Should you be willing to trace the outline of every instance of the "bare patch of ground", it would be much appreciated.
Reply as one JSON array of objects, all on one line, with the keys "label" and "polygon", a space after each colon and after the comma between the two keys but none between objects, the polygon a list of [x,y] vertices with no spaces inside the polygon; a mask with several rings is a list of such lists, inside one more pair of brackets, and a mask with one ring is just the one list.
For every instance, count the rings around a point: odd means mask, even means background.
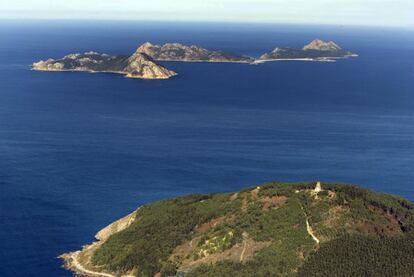
[{"label": "bare patch of ground", "polygon": [[193,239],[185,242],[175,248],[172,255],[169,258],[170,261],[177,264],[181,264],[185,259],[189,259],[191,254],[198,244],[200,240],[200,237],[197,237]]},{"label": "bare patch of ground", "polygon": [[370,211],[377,215],[379,217],[374,221],[358,222],[351,225],[350,232],[356,232],[366,234],[375,234],[391,236],[397,235],[402,233],[400,223],[396,217],[390,213],[385,211],[380,208],[373,205],[369,205],[368,207]]},{"label": "bare patch of ground", "polygon": [[303,251],[301,250],[300,249],[297,253],[297,254],[301,261],[302,259],[302,261],[305,260],[305,255]]},{"label": "bare patch of ground", "polygon": [[205,233],[211,229],[212,228],[218,225],[223,222],[226,218],[227,217],[223,216],[221,217],[215,218],[211,220],[208,222],[202,224],[198,226],[194,229],[195,232],[200,233]]},{"label": "bare patch of ground", "polygon": [[260,188],[261,187],[258,187],[256,188],[252,190],[251,189],[251,193],[252,199],[256,201],[259,200],[259,196],[258,195]]},{"label": "bare patch of ground", "polygon": [[327,191],[328,193],[328,198],[332,200],[333,199],[335,199],[336,195],[337,194],[333,191],[329,190]]},{"label": "bare patch of ground", "polygon": [[272,208],[276,208],[281,206],[287,202],[288,198],[287,196],[280,195],[282,196],[275,196],[269,197],[267,196],[259,200],[263,205],[262,209],[265,211],[266,211]]},{"label": "bare patch of ground", "polygon": [[[286,196],[281,195],[281,196],[276,195],[271,197],[268,196],[264,197],[260,197],[259,195],[260,187],[258,187],[250,191],[250,196],[252,200],[258,202],[262,204],[262,208],[265,212],[266,211],[272,208],[276,208],[284,204],[288,199],[288,197]],[[246,211],[248,204],[247,196],[243,198],[242,206],[242,210]]]},{"label": "bare patch of ground", "polygon": [[190,257],[184,258],[178,271],[186,271],[202,264],[216,263],[216,262],[225,260],[237,262],[241,262],[242,263],[253,259],[256,252],[270,245],[271,243],[270,241],[264,242],[255,241],[249,238],[245,238],[242,243],[239,243],[228,249],[220,253],[215,253],[199,259],[195,260]]},{"label": "bare patch of ground", "polygon": [[238,197],[238,193],[235,193],[231,196],[230,196],[229,200],[232,201],[236,200]]},{"label": "bare patch of ground", "polygon": [[349,208],[347,207],[341,206],[337,205],[339,206],[335,206],[329,209],[327,218],[326,219],[324,223],[325,226],[331,228],[337,228],[338,226],[342,215],[349,212]]}]

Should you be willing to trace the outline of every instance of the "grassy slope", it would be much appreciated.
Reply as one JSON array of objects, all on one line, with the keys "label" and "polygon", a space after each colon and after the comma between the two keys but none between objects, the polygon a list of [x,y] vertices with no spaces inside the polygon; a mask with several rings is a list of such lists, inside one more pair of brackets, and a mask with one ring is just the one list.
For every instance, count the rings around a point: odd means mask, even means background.
[{"label": "grassy slope", "polygon": [[[407,256],[412,259],[412,239],[414,216],[413,205],[404,199],[376,193],[355,187],[330,184],[323,184],[324,191],[319,193],[316,198],[309,191],[315,187],[312,183],[294,184],[269,183],[259,189],[253,188],[244,190],[236,195],[230,194],[195,195],[159,202],[145,206],[138,211],[137,220],[127,229],[110,237],[94,255],[92,261],[95,265],[101,265],[114,272],[124,272],[135,268],[139,276],[152,276],[159,271],[163,275],[174,274],[184,259],[197,261],[207,255],[213,255],[243,244],[246,236],[255,241],[269,242],[267,246],[258,251],[255,256],[242,263],[223,258],[214,264],[204,264],[186,272],[186,276],[296,276],[300,271],[300,276],[327,276],[327,272],[340,268],[343,273],[348,273],[343,267],[338,267],[340,259],[347,258],[348,252],[356,254],[343,266],[351,268],[354,276],[364,275],[362,270],[373,270],[386,263],[392,272],[409,274],[414,267],[410,264],[404,267],[398,267],[396,261],[403,261]],[[224,216],[219,224],[201,232],[197,231],[197,226]],[[190,241],[195,243],[186,253],[174,256],[176,247]],[[315,234],[321,241],[320,245],[316,244],[306,231],[306,220],[308,220]],[[375,247],[377,241],[386,241],[383,247]],[[392,253],[384,258],[383,252]],[[400,271],[392,271],[391,268],[399,268]],[[330,263],[331,267],[326,267],[326,261]],[[330,270],[317,270],[319,267]],[[359,251],[350,251],[356,247]],[[364,255],[367,250],[371,255]]]}]

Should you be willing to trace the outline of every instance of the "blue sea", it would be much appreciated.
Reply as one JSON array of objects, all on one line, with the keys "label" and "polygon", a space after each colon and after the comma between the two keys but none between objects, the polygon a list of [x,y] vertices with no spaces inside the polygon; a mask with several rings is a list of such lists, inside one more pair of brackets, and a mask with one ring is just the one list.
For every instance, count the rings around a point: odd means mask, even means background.
[{"label": "blue sea", "polygon": [[[395,194],[414,200],[414,30],[403,29],[355,27],[248,24],[77,21],[0,21],[0,276],[71,276],[56,257],[64,252],[76,250],[92,240],[98,230],[143,204],[162,199],[193,193],[232,191],[273,180],[289,182],[317,180],[356,184],[378,191]],[[114,74],[58,73],[35,72],[30,70],[30,64],[41,59],[58,58],[67,54],[92,50],[112,54],[130,54],[142,43],[149,41],[154,43],[179,42],[198,45],[215,50],[222,50],[258,56],[278,46],[300,47],[316,38],[333,40],[343,47],[359,54],[360,58],[343,60],[333,63],[301,62],[273,62],[259,65],[167,62],[162,64],[180,74],[172,79],[156,81],[129,79]]]}]

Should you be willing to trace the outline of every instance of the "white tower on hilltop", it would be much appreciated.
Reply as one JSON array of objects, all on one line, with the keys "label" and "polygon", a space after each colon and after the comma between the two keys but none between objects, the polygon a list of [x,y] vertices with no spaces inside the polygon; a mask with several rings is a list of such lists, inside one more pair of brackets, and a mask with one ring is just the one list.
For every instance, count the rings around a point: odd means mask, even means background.
[{"label": "white tower on hilltop", "polygon": [[321,183],[318,181],[316,184],[314,191],[316,193],[320,193],[318,192],[322,191]]}]

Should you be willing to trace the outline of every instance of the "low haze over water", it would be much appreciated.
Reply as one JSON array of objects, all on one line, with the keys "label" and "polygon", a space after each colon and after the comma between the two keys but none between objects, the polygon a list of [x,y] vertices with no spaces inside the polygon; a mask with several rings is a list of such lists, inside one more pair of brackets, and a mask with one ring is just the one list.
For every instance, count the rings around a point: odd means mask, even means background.
[{"label": "low haze over water", "polygon": [[[190,193],[230,191],[272,180],[287,181],[316,180],[358,184],[365,187],[414,199],[414,34],[408,30],[309,26],[117,22],[35,22],[0,21],[0,242],[2,265],[0,276],[70,276],[55,257],[92,241],[94,233],[109,223],[148,202]],[[115,74],[51,73],[30,71],[30,63],[41,59],[59,58],[67,54],[92,50],[112,54],[131,54],[142,43],[149,41],[154,43],[179,42],[198,45],[214,50],[222,50],[257,56],[278,46],[301,47],[316,38],[333,40],[344,48],[360,55],[357,59],[341,60],[335,63],[303,62],[275,62],[262,65],[164,62],[164,66],[179,73],[175,78],[157,81],[130,79]]]}]

